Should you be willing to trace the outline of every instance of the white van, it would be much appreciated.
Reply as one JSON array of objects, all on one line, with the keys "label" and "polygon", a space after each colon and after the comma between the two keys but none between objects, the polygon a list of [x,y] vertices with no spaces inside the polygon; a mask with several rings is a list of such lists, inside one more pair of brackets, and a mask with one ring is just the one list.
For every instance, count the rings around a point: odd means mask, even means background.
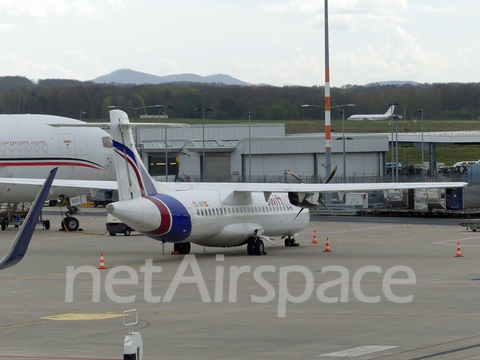
[{"label": "white van", "polygon": [[107,218],[106,227],[107,230],[111,236],[116,236],[117,233],[122,233],[126,236],[129,236],[134,229],[131,228],[127,225],[116,218],[112,215],[111,214],[107,214]]}]

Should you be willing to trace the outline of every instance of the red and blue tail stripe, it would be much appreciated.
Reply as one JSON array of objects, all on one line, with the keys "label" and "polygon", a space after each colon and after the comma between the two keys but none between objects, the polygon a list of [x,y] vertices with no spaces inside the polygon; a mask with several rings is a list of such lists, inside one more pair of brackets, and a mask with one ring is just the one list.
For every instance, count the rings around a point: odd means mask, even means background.
[{"label": "red and blue tail stripe", "polygon": [[161,222],[159,227],[153,231],[143,232],[146,235],[158,240],[159,238],[164,241],[169,242],[177,242],[182,241],[189,237],[192,229],[192,225],[189,213],[185,207],[178,199],[166,194],[155,194],[157,195],[145,197],[157,206],[161,215]]},{"label": "red and blue tail stripe", "polygon": [[138,164],[136,157],[134,153],[130,148],[115,140],[113,140],[113,145],[114,151],[124,159],[126,155],[126,159],[135,173],[136,178],[140,188],[141,196],[143,197],[155,195],[157,192],[155,187],[149,175],[145,170],[143,166]]}]

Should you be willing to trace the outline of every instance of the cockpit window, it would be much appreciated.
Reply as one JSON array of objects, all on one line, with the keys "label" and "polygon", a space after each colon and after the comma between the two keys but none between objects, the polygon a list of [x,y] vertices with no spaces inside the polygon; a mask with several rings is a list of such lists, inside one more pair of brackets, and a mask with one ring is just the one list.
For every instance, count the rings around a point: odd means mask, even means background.
[{"label": "cockpit window", "polygon": [[111,137],[107,136],[106,137],[102,137],[103,146],[107,148],[112,148],[113,146]]}]

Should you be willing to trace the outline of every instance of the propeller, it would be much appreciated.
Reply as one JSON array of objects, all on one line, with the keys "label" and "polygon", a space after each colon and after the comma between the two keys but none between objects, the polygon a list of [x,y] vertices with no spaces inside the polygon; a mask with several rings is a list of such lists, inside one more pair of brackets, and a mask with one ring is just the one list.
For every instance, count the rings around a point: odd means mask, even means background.
[{"label": "propeller", "polygon": [[[297,179],[301,183],[303,183],[302,179],[299,176],[288,170],[285,170],[286,174],[290,175]],[[336,216],[331,209],[330,210],[320,196],[318,199],[321,205],[332,213],[332,215]],[[335,166],[335,168],[327,179],[325,183],[326,184],[330,182],[336,173],[337,169],[337,166]],[[304,208],[302,207],[295,217],[294,220],[300,215]]]}]

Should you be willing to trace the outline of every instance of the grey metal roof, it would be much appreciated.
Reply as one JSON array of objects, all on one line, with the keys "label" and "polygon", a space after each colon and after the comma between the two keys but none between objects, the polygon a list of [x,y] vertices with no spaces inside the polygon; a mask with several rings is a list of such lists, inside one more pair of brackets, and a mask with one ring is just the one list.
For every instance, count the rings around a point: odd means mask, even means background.
[{"label": "grey metal roof", "polygon": [[[164,150],[165,148],[165,141],[161,140],[162,141],[159,140],[155,141],[141,141],[142,145],[143,143],[144,150]],[[180,150],[185,146],[186,142],[187,141],[172,140],[168,140],[167,138],[167,148],[169,149],[176,150]]]},{"label": "grey metal roof", "polygon": [[202,140],[192,140],[186,144],[186,148],[191,151],[200,151],[204,147],[210,151],[220,151],[231,152],[235,150],[239,142],[238,140],[205,140],[203,144]]}]

